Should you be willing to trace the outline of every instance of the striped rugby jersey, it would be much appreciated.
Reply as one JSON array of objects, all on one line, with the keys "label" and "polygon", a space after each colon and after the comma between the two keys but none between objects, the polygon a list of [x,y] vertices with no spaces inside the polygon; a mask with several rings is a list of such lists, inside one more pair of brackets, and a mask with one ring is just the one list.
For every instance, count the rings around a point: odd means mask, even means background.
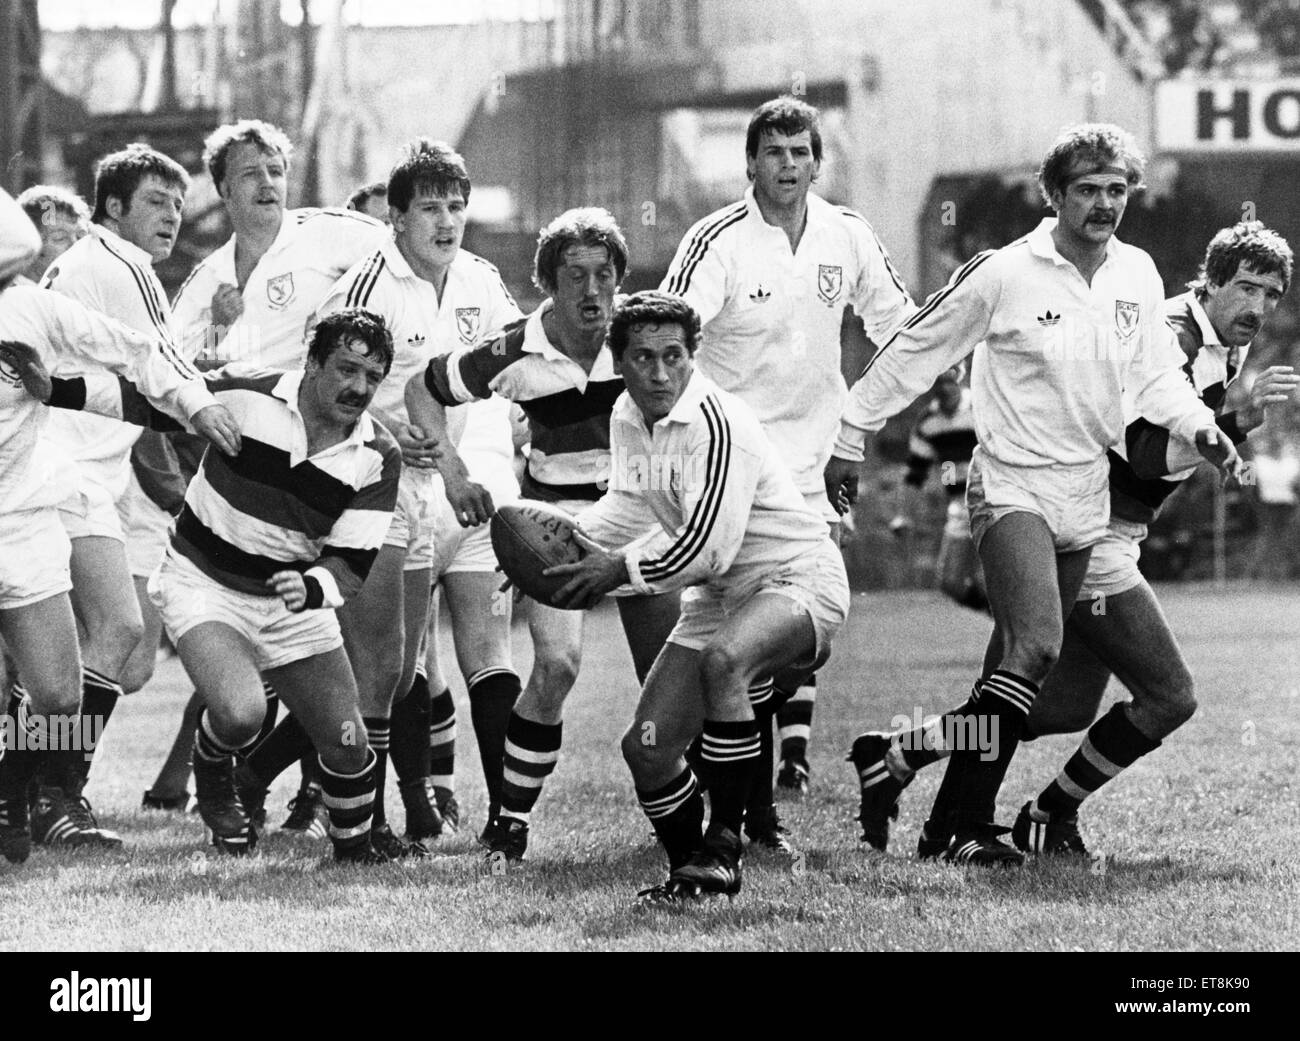
[{"label": "striped rugby jersey", "polygon": [[978,443],[975,430],[970,391],[962,387],[958,405],[952,416],[945,413],[937,400],[933,401],[913,429],[910,436],[905,483],[921,488],[934,463],[952,464],[951,471],[943,475],[944,488],[949,498],[964,497],[971,458]]},{"label": "striped rugby jersey", "polygon": [[617,545],[626,509],[621,499],[631,494],[647,504],[661,527],[625,547],[630,583],[640,594],[652,594],[702,584],[722,592],[795,559],[829,538],[829,527],[819,512],[808,506],[751,408],[695,370],[671,412],[647,431],[643,414],[626,392],[615,404],[611,420],[613,470],[609,494],[577,516],[582,529],[602,545]]},{"label": "striped rugby jersey", "polygon": [[[183,421],[216,402],[200,376],[176,355],[170,343],[159,337],[147,337],[62,295],[32,286],[11,286],[0,291],[0,338],[25,343],[38,351],[45,366],[52,372],[75,370],[103,373],[111,386],[86,407],[117,414],[121,408],[116,379],[105,374],[106,369],[129,378],[159,408],[176,420]],[[75,490],[75,467],[43,434],[49,410],[25,392],[17,374],[0,364],[0,515],[56,505]]]},{"label": "striped rugby jersey", "polygon": [[[152,267],[150,254],[101,225],[92,224],[89,233],[58,257],[45,274],[41,284],[150,337],[164,340],[175,350],[166,295]],[[125,493],[130,473],[130,453],[142,429],[90,414],[59,412],[51,415],[45,435],[77,464],[84,478],[105,489],[116,502]]]},{"label": "striped rugby jersey", "polygon": [[465,348],[433,358],[425,370],[425,385],[433,398],[446,407],[498,395],[519,404],[529,419],[532,445],[521,489],[521,497],[553,502],[574,499],[592,501],[600,498],[610,476],[610,412],[624,388],[622,377],[615,374],[609,347],[603,344],[589,374],[548,340],[541,319],[551,305],[548,299],[533,314],[507,327],[502,336],[473,348]]},{"label": "striped rugby jersey", "polygon": [[805,495],[824,496],[823,471],[829,457],[847,392],[841,369],[841,326],[845,305],[851,305],[876,343],[883,343],[917,309],[872,228],[860,214],[808,194],[806,226],[796,251],[792,252],[785,231],[764,221],[750,187],[741,201],[698,221],[684,237],[660,289],[684,297],[699,313],[704,333],[695,361],[701,372],[752,407]]},{"label": "striped rugby jersey", "polygon": [[319,582],[324,602],[308,606],[338,607],[360,591],[388,529],[396,502],[401,460],[397,443],[382,426],[363,413],[346,440],[308,457],[306,432],[297,399],[303,372],[246,377],[222,377],[210,381],[219,401],[235,415],[242,433],[242,449],[235,458],[210,449],[189,487],[172,535],[172,547],[218,583],[246,594],[274,596],[264,583],[275,571],[298,570]]},{"label": "striped rugby jersey", "polygon": [[1089,286],[1076,267],[1057,252],[1052,235],[1057,220],[1049,217],[1027,235],[999,250],[982,252],[965,264],[875,355],[851,390],[834,453],[845,460],[861,460],[866,437],[927,390],[939,374],[974,352],[970,383],[980,449],[1007,466],[1092,465],[1124,434],[1124,391],[1130,391],[1139,412],[1189,440],[1215,420],[1180,371],[1184,358],[1164,317],[1163,284],[1149,255],[1112,237]]},{"label": "striped rugby jersey", "polygon": [[268,370],[299,371],[306,358],[305,335],[316,309],[341,276],[391,236],[388,226],[350,209],[286,209],[278,235],[256,265],[241,292],[245,311],[227,330],[212,330],[211,299],[220,284],[236,285],[235,235],[201,262],[183,284],[172,307],[177,339],[190,359],[206,352],[207,357],[227,363],[230,374],[247,374]]},{"label": "striped rugby jersey", "polygon": [[[1131,404],[1126,402],[1126,417],[1130,419],[1124,439],[1108,452],[1112,517],[1144,525],[1152,522],[1165,500],[1177,490],[1203,460],[1193,444],[1172,436],[1169,430],[1133,413]],[[1222,343],[1195,292],[1188,292],[1166,300],[1166,318],[1175,333],[1186,360],[1182,369],[1206,405],[1217,413],[1216,423],[1237,445],[1247,440],[1238,425],[1235,411],[1221,412],[1227,391],[1243,367],[1250,345],[1232,349]],[[1135,466],[1145,474],[1168,475],[1138,477]]]}]

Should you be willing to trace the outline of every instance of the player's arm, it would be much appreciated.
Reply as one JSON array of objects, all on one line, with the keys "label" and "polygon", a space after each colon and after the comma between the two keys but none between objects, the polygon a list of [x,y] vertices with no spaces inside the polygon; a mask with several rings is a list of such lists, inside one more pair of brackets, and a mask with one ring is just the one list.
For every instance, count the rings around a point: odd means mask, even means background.
[{"label": "player's arm", "polygon": [[26,344],[6,341],[0,344],[0,358],[16,371],[29,394],[51,407],[91,412],[120,421],[162,432],[192,431],[204,437],[222,451],[232,456],[238,453],[240,446],[239,428],[232,415],[214,399],[212,405],[199,408],[186,424],[156,407],[155,402],[126,378],[109,372],[95,372],[79,376],[51,377],[37,349]]},{"label": "player's arm", "polygon": [[446,495],[461,526],[474,526],[488,521],[495,509],[489,492],[471,479],[467,468],[448,434],[447,407],[488,398],[493,393],[492,381],[506,368],[504,336],[472,349],[457,351],[432,358],[424,371],[413,376],[407,383],[405,397],[409,420],[438,445],[435,464],[444,481]]},{"label": "player's arm", "polygon": [[866,436],[879,430],[885,422],[930,388],[941,373],[969,355],[988,332],[998,291],[996,275],[988,269],[992,251],[979,254],[955,273],[946,287],[933,295],[873,357],[850,390],[833,451],[825,473],[827,493],[833,506],[842,514],[856,501],[858,471],[865,454]]},{"label": "player's arm", "polygon": [[718,244],[716,222],[711,218],[707,218],[693,226],[681,242],[659,289],[680,296],[688,302],[700,317],[701,326],[706,326],[723,308],[727,302],[728,274],[725,247]]},{"label": "player's arm", "polygon": [[886,343],[917,309],[901,277],[893,266],[883,245],[867,221],[853,210],[841,209],[853,240],[858,266],[852,289],[851,304],[863,322],[868,335],[876,345]]},{"label": "player's arm", "polygon": [[386,535],[396,506],[401,465],[400,451],[391,443],[377,464],[372,480],[358,490],[335,522],[316,561],[302,569],[286,569],[268,578],[267,587],[280,596],[290,611],[340,607],[360,592]]},{"label": "player's arm", "polygon": [[1214,414],[1199,397],[1184,368],[1185,357],[1173,329],[1163,320],[1149,319],[1144,321],[1140,330],[1138,346],[1130,362],[1128,376],[1133,392],[1132,401],[1138,413],[1157,426],[1166,428],[1177,439],[1195,446],[1198,458],[1208,460],[1225,474],[1235,474],[1240,466],[1240,459],[1230,436],[1219,427]]},{"label": "player's arm", "polygon": [[[666,592],[701,583],[728,571],[741,547],[758,482],[760,459],[736,442],[732,422],[717,408],[706,413],[709,422],[698,424],[686,463],[688,472],[683,475],[681,510],[685,522],[672,532],[661,527],[648,537],[636,540],[611,556],[621,556],[626,570],[626,582],[643,595]],[[590,550],[583,563],[595,554]],[[616,577],[612,570],[605,580]],[[555,603],[563,602],[558,594]]]}]

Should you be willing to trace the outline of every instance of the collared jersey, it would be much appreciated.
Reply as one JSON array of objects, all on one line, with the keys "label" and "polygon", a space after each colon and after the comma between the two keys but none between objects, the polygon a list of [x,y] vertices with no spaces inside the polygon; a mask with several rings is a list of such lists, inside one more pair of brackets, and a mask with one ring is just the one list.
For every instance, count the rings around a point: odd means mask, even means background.
[{"label": "collared jersey", "polygon": [[[56,293],[30,286],[11,286],[0,291],[0,339],[20,341],[37,350],[50,372],[80,370],[97,373],[106,369],[129,378],[160,409],[183,423],[201,408],[217,403],[198,374],[178,357],[170,343],[160,337],[148,337]],[[48,409],[26,393],[17,374],[0,363],[0,513],[13,513],[57,504],[75,489],[69,485],[70,463],[43,435]],[[111,395],[96,400],[106,401],[111,415]]]},{"label": "collared jersey", "polygon": [[971,382],[977,436],[982,450],[1001,462],[1014,466],[1077,465],[1096,461],[1124,431],[1123,394],[1127,386],[1140,413],[1191,440],[1199,428],[1213,424],[1213,414],[1200,402],[1181,370],[1184,358],[1164,317],[1163,285],[1148,254],[1111,237],[1104,260],[1089,285],[1074,266],[1057,252],[1051,236],[1056,220],[1047,218],[1034,231],[1000,250],[980,253],[956,272],[946,287],[935,294],[873,358],[851,391],[834,453],[843,459],[862,459],[864,438],[931,386],[937,376],[974,351]]},{"label": "collared jersey", "polygon": [[[319,309],[322,315],[358,306],[384,317],[394,341],[394,363],[371,404],[381,412],[407,418],[404,395],[407,382],[436,355],[476,347],[523,317],[493,264],[465,250],[459,250],[448,270],[441,299],[432,283],[416,275],[392,238],[355,265],[335,286]],[[486,401],[466,405],[459,420],[449,415],[450,428],[464,424],[457,448],[471,476],[495,494],[511,497],[517,493],[512,467],[513,449],[506,402],[500,407]],[[432,472],[406,468],[403,479],[419,482],[433,479]]]},{"label": "collared jersey", "polygon": [[589,372],[553,345],[545,333],[542,318],[551,305],[549,299],[525,319],[512,323],[496,340],[434,357],[425,370],[425,384],[431,395],[445,407],[498,395],[519,404],[529,419],[531,449],[521,491],[523,497],[553,502],[574,499],[598,500],[609,480],[610,411],[624,388],[622,377],[615,374],[609,347],[603,344]]},{"label": "collared jersey", "polygon": [[278,234],[241,289],[245,309],[220,340],[212,329],[211,298],[221,284],[237,285],[234,236],[201,262],[182,285],[173,307],[177,338],[190,359],[205,351],[212,359],[229,363],[232,374],[269,370],[298,371],[306,357],[305,333],[316,309],[335,284],[354,264],[379,247],[392,234],[385,225],[353,210],[305,208],[285,211]]},{"label": "collared jersey", "polygon": [[704,334],[695,361],[702,373],[750,405],[806,495],[823,490],[822,472],[829,457],[847,390],[841,372],[841,327],[844,305],[852,305],[874,341],[882,344],[916,308],[873,230],[860,214],[808,194],[807,222],[797,250],[792,251],[785,231],[764,221],[750,187],[742,201],[718,211],[694,225],[680,245],[660,289],[683,296],[700,314]]},{"label": "collared jersey", "polygon": [[964,496],[970,463],[977,441],[970,391],[962,387],[958,406],[951,415],[944,412],[937,400],[932,401],[911,432],[905,482],[915,487],[921,487],[934,464],[939,463],[943,469],[942,478],[945,490],[950,498]]},{"label": "collared jersey", "polygon": [[[1109,451],[1111,507],[1113,516],[1130,522],[1150,524],[1162,505],[1194,471],[1202,460],[1194,445],[1173,437],[1168,429],[1143,417],[1126,395],[1126,436]],[[1223,344],[1195,292],[1187,292],[1166,301],[1166,316],[1184,356],[1183,371],[1207,407],[1217,413],[1216,424],[1238,444],[1247,438],[1237,425],[1235,412],[1222,412],[1227,391],[1243,367],[1250,344],[1236,349]],[[1165,473],[1163,477],[1138,477],[1131,459],[1146,472]]]},{"label": "collared jersey", "polygon": [[222,378],[211,381],[219,399],[236,417],[242,432],[242,448],[234,458],[209,450],[196,477],[191,481],[172,535],[172,548],[220,584],[244,593],[274,597],[264,582],[279,570],[298,570],[319,580],[326,607],[338,607],[360,590],[389,528],[396,502],[401,461],[398,445],[384,427],[362,413],[346,440],[309,456],[306,430],[297,400],[303,372]]},{"label": "collared jersey", "polygon": [[809,507],[751,408],[737,397],[724,392],[697,370],[669,414],[647,429],[643,415],[626,392],[616,401],[611,418],[612,455],[615,461],[609,494],[578,516],[580,524],[596,542],[609,542],[608,520],[623,516],[618,497],[632,495],[645,501],[661,528],[625,547],[630,584],[644,595],[704,584],[720,592],[792,560],[829,538],[829,527],[818,511]]},{"label": "collared jersey", "polygon": [[[166,294],[152,267],[150,254],[101,225],[92,224],[88,233],[54,261],[43,277],[42,284],[151,338],[162,339],[174,347]],[[130,476],[130,452],[143,431],[137,427],[113,421],[94,414],[60,411],[51,414],[45,433],[64,453],[76,462],[83,477],[106,490],[115,501],[124,494]]]}]

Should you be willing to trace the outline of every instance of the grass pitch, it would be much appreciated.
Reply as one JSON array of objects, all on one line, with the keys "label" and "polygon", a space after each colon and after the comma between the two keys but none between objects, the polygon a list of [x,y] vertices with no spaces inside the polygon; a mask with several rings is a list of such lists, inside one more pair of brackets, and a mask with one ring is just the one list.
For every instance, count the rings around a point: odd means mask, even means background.
[{"label": "grass pitch", "polygon": [[[459,794],[466,820],[461,834],[436,844],[434,859],[405,866],[336,868],[326,862],[327,846],[275,834],[297,776],[283,777],[268,800],[273,828],[252,858],[231,861],[204,847],[197,817],[140,812],[139,799],[162,760],[188,690],[177,662],[162,662],[151,686],[118,707],[88,789],[103,823],[122,832],[128,844],[120,853],[38,852],[21,868],[0,861],[0,949],[111,950],[488,949],[511,950],[1111,949],[1292,950],[1300,946],[1300,825],[1297,795],[1300,760],[1300,598],[1294,589],[1180,587],[1158,591],[1196,675],[1201,709],[1170,741],[1088,802],[1081,817],[1085,838],[1107,859],[1093,866],[1040,862],[1011,873],[915,862],[914,841],[941,775],[931,767],[905,793],[890,855],[873,854],[857,841],[855,777],[842,757],[856,732],[949,707],[963,698],[982,651],[988,623],[931,593],[860,594],[821,683],[812,748],[814,786],[807,801],[783,804],[783,815],[804,855],[798,867],[771,857],[747,856],[743,894],[680,910],[637,910],[630,903],[636,889],[663,880],[664,861],[639,810],[616,744],[633,708],[637,690],[614,610],[592,615],[583,671],[567,711],[564,755],[534,816],[530,862],[503,875],[490,874],[473,840],[486,809],[464,693],[457,689]],[[1078,740],[1055,736],[1021,747],[998,806],[1004,822],[1054,775]],[[517,667],[525,671],[530,655],[524,630],[516,629]],[[400,802],[390,780],[388,806],[400,825]]]}]

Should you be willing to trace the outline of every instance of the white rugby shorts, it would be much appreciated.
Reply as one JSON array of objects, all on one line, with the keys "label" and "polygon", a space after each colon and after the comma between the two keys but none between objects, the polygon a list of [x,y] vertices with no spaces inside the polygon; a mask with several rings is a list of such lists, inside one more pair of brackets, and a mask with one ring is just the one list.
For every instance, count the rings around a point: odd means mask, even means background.
[{"label": "white rugby shorts", "polygon": [[151,577],[147,590],[174,645],[190,630],[206,621],[222,623],[238,631],[252,647],[256,666],[260,670],[275,668],[331,651],[344,645],[334,609],[319,609],[291,612],[278,596],[262,596],[235,591],[212,579],[186,558],[169,548],[159,569]]},{"label": "white rugby shorts", "polygon": [[57,510],[48,507],[5,514],[0,529],[0,609],[17,609],[71,590],[70,567],[70,540]]},{"label": "white rugby shorts", "polygon": [[1093,546],[1085,579],[1076,600],[1091,601],[1104,597],[1115,596],[1134,588],[1145,581],[1138,567],[1141,543],[1147,535],[1147,525],[1112,517],[1104,537]]},{"label": "white rugby shorts", "polygon": [[96,484],[82,480],[80,488],[58,504],[58,513],[70,539],[89,537],[106,537],[125,543],[126,538],[116,504],[108,491]]},{"label": "white rugby shorts", "polygon": [[1053,465],[1033,467],[1010,466],[994,459],[978,446],[972,458],[967,488],[967,500],[972,536],[978,549],[985,534],[997,521],[1012,513],[1026,512],[1041,518],[1053,536],[1056,552],[1063,553],[1084,549],[1095,544],[1106,534],[1109,518],[1109,463],[1104,455],[1093,462],[1080,465]]},{"label": "white rugby shorts", "polygon": [[131,576],[135,578],[148,578],[161,564],[169,543],[173,518],[153,502],[142,489],[133,473],[130,478],[126,491],[117,504],[119,519],[125,538],[126,556]]},{"label": "white rugby shorts", "polygon": [[757,571],[753,576],[722,592],[703,585],[687,588],[681,596],[681,615],[667,641],[694,650],[703,650],[731,616],[760,594],[776,594],[789,598],[812,621],[816,645],[809,655],[784,667],[813,669],[820,667],[829,656],[833,639],[846,619],[850,602],[850,592],[841,552],[829,539],[782,565],[766,571]]}]

